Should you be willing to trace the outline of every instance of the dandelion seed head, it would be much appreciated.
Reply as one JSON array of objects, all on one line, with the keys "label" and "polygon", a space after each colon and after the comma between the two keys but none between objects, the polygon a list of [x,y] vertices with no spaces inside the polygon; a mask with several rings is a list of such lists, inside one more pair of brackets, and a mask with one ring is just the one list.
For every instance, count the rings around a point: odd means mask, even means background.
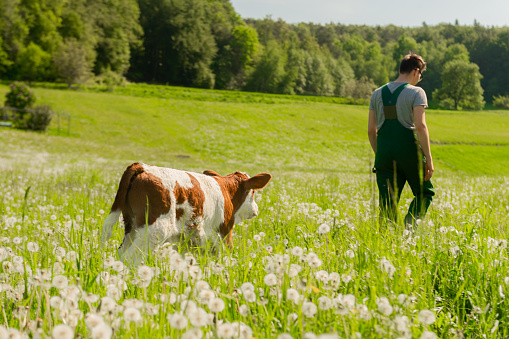
[{"label": "dandelion seed head", "polygon": [[50,306],[53,308],[59,309],[60,308],[63,306],[63,302],[61,297],[57,296],[52,296],[50,299]]},{"label": "dandelion seed head", "polygon": [[332,308],[332,300],[328,297],[326,296],[322,296],[318,298],[318,308],[323,311],[328,310]]},{"label": "dandelion seed head", "polygon": [[379,312],[386,316],[388,316],[393,313],[393,308],[387,299],[388,298],[383,297],[381,298],[380,298],[377,304],[378,304],[378,308]]},{"label": "dandelion seed head", "polygon": [[208,303],[211,299],[215,297],[215,293],[213,291],[206,289],[200,291],[197,300],[202,304],[208,304]]},{"label": "dandelion seed head", "polygon": [[52,281],[52,285],[58,289],[62,289],[68,286],[69,281],[68,281],[67,277],[66,277],[62,275],[58,275],[54,276]]},{"label": "dandelion seed head", "polygon": [[108,312],[113,310],[116,306],[117,305],[114,299],[110,298],[112,297],[104,296],[106,297],[101,298],[101,311],[104,312]]},{"label": "dandelion seed head", "polygon": [[198,307],[197,303],[195,301],[191,300],[182,300],[180,304],[180,309],[187,315],[196,311]]},{"label": "dandelion seed head", "polygon": [[245,304],[244,304],[239,307],[239,312],[241,316],[246,317],[249,313],[249,306]]},{"label": "dandelion seed head", "polygon": [[40,248],[38,244],[34,242],[28,242],[27,245],[27,250],[30,252],[38,252]]},{"label": "dandelion seed head", "polygon": [[140,265],[137,270],[138,277],[146,281],[150,281],[154,276],[154,271],[151,267],[143,265]]},{"label": "dandelion seed head", "polygon": [[73,339],[74,337],[74,333],[73,329],[69,326],[65,324],[59,324],[54,327],[52,333],[54,338],[65,339]]},{"label": "dandelion seed head", "polygon": [[196,327],[203,327],[207,325],[208,323],[208,314],[205,310],[201,308],[197,308],[193,313],[188,314],[189,320],[191,324],[192,325]]},{"label": "dandelion seed head", "polygon": [[208,305],[211,312],[217,313],[223,311],[225,307],[225,302],[220,298],[213,298],[209,303]]},{"label": "dandelion seed head", "polygon": [[240,288],[243,293],[247,292],[248,291],[254,292],[255,290],[255,288],[253,284],[249,282],[246,282],[242,284]]},{"label": "dandelion seed head", "polygon": [[317,312],[317,307],[314,303],[310,302],[304,302],[301,309],[303,314],[307,317],[313,317]]},{"label": "dandelion seed head", "polygon": [[228,323],[223,323],[217,326],[217,333],[220,339],[221,338],[231,338],[233,337],[235,333],[233,327]]},{"label": "dandelion seed head", "polygon": [[286,294],[287,299],[292,301],[296,304],[298,304],[300,301],[300,296],[299,292],[295,289],[291,288],[288,288]]},{"label": "dandelion seed head", "polygon": [[329,278],[329,276],[328,272],[324,270],[319,270],[321,271],[315,272],[315,275],[316,279],[323,282],[327,282]]},{"label": "dandelion seed head", "polygon": [[293,247],[291,251],[292,255],[299,257],[303,255],[304,253],[303,249],[301,247],[297,246]]},{"label": "dandelion seed head", "polygon": [[172,327],[178,330],[181,330],[187,327],[188,323],[188,319],[182,314],[178,313],[171,315],[171,313],[168,317],[169,322],[171,327]]},{"label": "dandelion seed head", "polygon": [[93,328],[103,323],[104,323],[104,321],[102,317],[96,314],[91,313],[87,313],[85,316],[85,322],[88,328],[92,329]]},{"label": "dandelion seed head", "polygon": [[264,278],[264,283],[268,286],[273,286],[277,284],[277,278],[275,274],[273,273],[268,273]]},{"label": "dandelion seed head", "polygon": [[203,337],[203,333],[201,329],[197,328],[192,328],[183,334],[181,338],[184,339],[200,339]]},{"label": "dandelion seed head", "polygon": [[137,308],[131,307],[124,309],[124,320],[127,322],[137,322],[141,320],[142,319],[140,311]]},{"label": "dandelion seed head", "polygon": [[433,332],[429,331],[424,331],[421,336],[420,339],[437,339],[437,335]]},{"label": "dandelion seed head", "polygon": [[432,311],[428,310],[421,310],[418,314],[418,318],[420,322],[426,325],[430,325],[434,323],[435,321],[435,315]]},{"label": "dandelion seed head", "polygon": [[321,234],[325,234],[329,232],[330,230],[330,226],[326,224],[321,224],[318,228],[318,233]]},{"label": "dandelion seed head", "polygon": [[91,334],[93,339],[109,339],[112,337],[113,331],[111,327],[107,324],[103,322],[92,328],[92,332]]}]

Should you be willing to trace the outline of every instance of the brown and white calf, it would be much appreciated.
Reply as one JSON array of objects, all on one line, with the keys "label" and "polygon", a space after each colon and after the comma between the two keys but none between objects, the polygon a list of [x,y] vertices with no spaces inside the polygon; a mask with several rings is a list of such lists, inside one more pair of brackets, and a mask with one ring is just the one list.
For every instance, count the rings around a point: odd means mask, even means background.
[{"label": "brown and white calf", "polygon": [[123,174],[111,211],[104,223],[101,241],[102,246],[111,237],[113,228],[122,212],[125,225],[125,235],[119,253],[121,260],[136,266],[149,249],[153,249],[162,243],[181,244],[192,247],[208,248],[214,251],[224,238],[231,247],[232,243],[231,235],[234,225],[258,215],[258,207],[254,198],[255,191],[264,188],[273,177],[268,173],[261,173],[251,178],[242,172],[236,172],[223,177],[209,169],[202,174],[148,165],[141,163],[134,163],[127,168]]}]

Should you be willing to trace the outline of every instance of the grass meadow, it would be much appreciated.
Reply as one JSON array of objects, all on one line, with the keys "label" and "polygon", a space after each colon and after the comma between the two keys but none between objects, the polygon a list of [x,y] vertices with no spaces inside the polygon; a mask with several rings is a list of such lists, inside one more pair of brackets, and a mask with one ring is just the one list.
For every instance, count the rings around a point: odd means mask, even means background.
[{"label": "grass meadow", "polygon": [[[283,96],[188,89],[163,86],[133,85],[108,93],[97,90],[77,91],[65,90],[47,85],[34,88],[40,102],[51,104],[56,111],[72,116],[69,136],[65,119],[55,120],[45,134],[0,128],[0,338],[425,338],[506,338],[509,334],[509,266],[507,245],[509,208],[509,115],[508,111],[458,112],[428,110],[427,117],[436,171],[433,180],[437,194],[428,215],[412,233],[400,225],[379,227],[377,213],[377,192],[374,175],[370,171],[374,158],[367,139],[367,106],[346,104],[345,99]],[[152,253],[139,268],[129,269],[117,260],[116,251],[124,233],[120,224],[104,250],[98,247],[101,228],[113,201],[122,171],[134,161],[198,172],[211,168],[223,175],[238,170],[250,173],[271,172],[274,179],[257,197],[261,215],[235,227],[233,250],[224,247],[218,256],[182,256],[163,246]],[[407,186],[399,204],[403,215],[412,196]],[[0,99],[7,91],[7,86],[1,86]]]}]

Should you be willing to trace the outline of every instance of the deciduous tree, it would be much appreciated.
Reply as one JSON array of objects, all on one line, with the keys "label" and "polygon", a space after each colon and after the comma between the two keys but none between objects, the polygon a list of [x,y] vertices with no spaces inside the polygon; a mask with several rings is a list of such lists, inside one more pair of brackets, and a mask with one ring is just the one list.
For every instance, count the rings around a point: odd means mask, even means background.
[{"label": "deciduous tree", "polygon": [[79,84],[84,83],[87,79],[91,77],[91,72],[92,66],[86,56],[87,52],[86,47],[76,39],[71,38],[66,40],[59,51],[53,57],[54,64],[59,78],[67,83],[68,87],[71,88],[73,84]]},{"label": "deciduous tree", "polygon": [[444,69],[442,76],[442,87],[434,92],[433,97],[438,99],[445,103],[449,100],[452,101],[454,109],[458,109],[459,106],[469,109],[482,109],[485,103],[483,99],[483,90],[480,83],[482,76],[479,71],[479,67],[475,63],[470,63],[464,60],[453,60],[446,63]]}]

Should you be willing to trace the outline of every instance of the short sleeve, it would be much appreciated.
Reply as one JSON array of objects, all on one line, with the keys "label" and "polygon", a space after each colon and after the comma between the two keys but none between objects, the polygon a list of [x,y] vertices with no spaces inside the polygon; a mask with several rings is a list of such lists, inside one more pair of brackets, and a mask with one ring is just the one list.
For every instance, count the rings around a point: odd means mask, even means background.
[{"label": "short sleeve", "polygon": [[369,110],[375,110],[376,102],[375,94],[376,92],[377,91],[373,92],[372,96],[371,97],[369,106]]},{"label": "short sleeve", "polygon": [[425,92],[422,88],[418,87],[416,87],[417,89],[414,99],[413,107],[420,106],[424,106],[424,108],[428,108],[428,106],[427,97]]}]

